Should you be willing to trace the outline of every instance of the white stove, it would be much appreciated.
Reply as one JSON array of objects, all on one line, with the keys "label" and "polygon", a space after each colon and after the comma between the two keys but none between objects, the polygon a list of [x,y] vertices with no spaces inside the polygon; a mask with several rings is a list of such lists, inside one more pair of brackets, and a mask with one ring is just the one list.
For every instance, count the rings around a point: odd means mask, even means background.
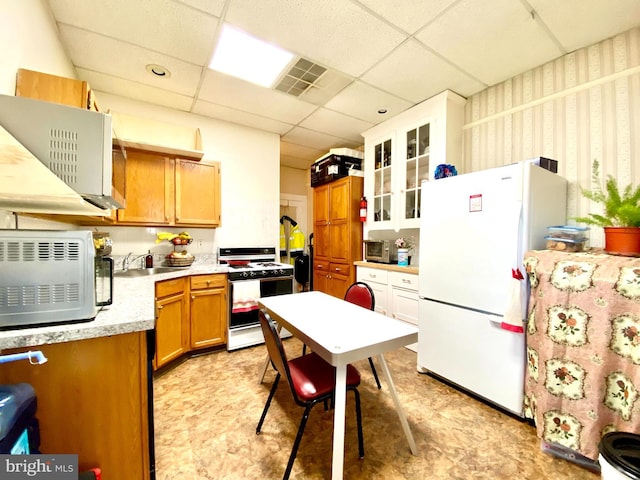
[{"label": "white stove", "polygon": [[[227,350],[233,350],[263,343],[264,341],[258,317],[258,304],[259,298],[293,293],[293,277],[294,269],[292,265],[276,262],[277,251],[275,247],[239,247],[235,248],[219,248],[218,255],[219,264],[227,264],[229,268],[228,274],[229,294]],[[291,336],[284,329],[280,336]]]}]

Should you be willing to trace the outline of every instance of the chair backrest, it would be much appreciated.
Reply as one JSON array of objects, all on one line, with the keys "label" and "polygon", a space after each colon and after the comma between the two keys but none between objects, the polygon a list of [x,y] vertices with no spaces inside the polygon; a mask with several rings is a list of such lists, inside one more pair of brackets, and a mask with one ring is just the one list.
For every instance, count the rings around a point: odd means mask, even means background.
[{"label": "chair backrest", "polygon": [[283,377],[288,381],[290,376],[286,354],[280,337],[278,333],[274,322],[265,310],[259,309],[259,318],[269,356],[271,361],[278,372]]},{"label": "chair backrest", "polygon": [[373,291],[369,285],[363,282],[355,282],[348,288],[344,298],[344,300],[349,302],[371,310],[375,310],[375,297]]}]

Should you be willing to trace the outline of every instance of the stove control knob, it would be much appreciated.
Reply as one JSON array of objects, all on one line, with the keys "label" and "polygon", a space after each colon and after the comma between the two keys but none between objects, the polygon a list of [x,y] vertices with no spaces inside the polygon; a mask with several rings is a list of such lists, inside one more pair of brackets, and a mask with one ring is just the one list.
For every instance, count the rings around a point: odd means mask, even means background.
[{"label": "stove control knob", "polygon": [[254,272],[250,272],[250,276],[253,277],[257,274]]},{"label": "stove control knob", "polygon": [[240,274],[244,277],[247,277],[248,276],[248,272],[242,272],[242,274]]}]

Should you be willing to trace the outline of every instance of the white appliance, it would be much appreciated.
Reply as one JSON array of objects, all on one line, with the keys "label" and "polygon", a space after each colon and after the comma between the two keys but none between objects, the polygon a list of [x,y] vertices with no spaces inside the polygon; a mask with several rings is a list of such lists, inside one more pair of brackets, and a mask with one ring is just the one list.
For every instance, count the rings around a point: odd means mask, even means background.
[{"label": "white appliance", "polygon": [[[536,165],[534,159],[505,166],[422,183],[419,278],[419,320],[418,371],[435,374],[517,415],[522,416],[525,366],[525,334],[502,329],[501,324],[511,297],[512,269],[518,267],[525,274],[522,264],[524,254],[528,249],[544,249],[546,226],[565,224],[567,184],[565,179]],[[527,282],[521,281],[521,297],[526,304]],[[523,318],[527,305],[523,305]]]}]

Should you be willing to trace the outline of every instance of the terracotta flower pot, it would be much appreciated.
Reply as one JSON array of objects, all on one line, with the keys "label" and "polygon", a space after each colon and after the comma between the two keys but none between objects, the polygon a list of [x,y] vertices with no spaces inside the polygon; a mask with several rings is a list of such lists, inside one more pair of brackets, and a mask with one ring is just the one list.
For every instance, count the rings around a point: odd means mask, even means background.
[{"label": "terracotta flower pot", "polygon": [[610,254],[628,256],[640,256],[640,227],[604,227],[605,237],[605,251]]}]

